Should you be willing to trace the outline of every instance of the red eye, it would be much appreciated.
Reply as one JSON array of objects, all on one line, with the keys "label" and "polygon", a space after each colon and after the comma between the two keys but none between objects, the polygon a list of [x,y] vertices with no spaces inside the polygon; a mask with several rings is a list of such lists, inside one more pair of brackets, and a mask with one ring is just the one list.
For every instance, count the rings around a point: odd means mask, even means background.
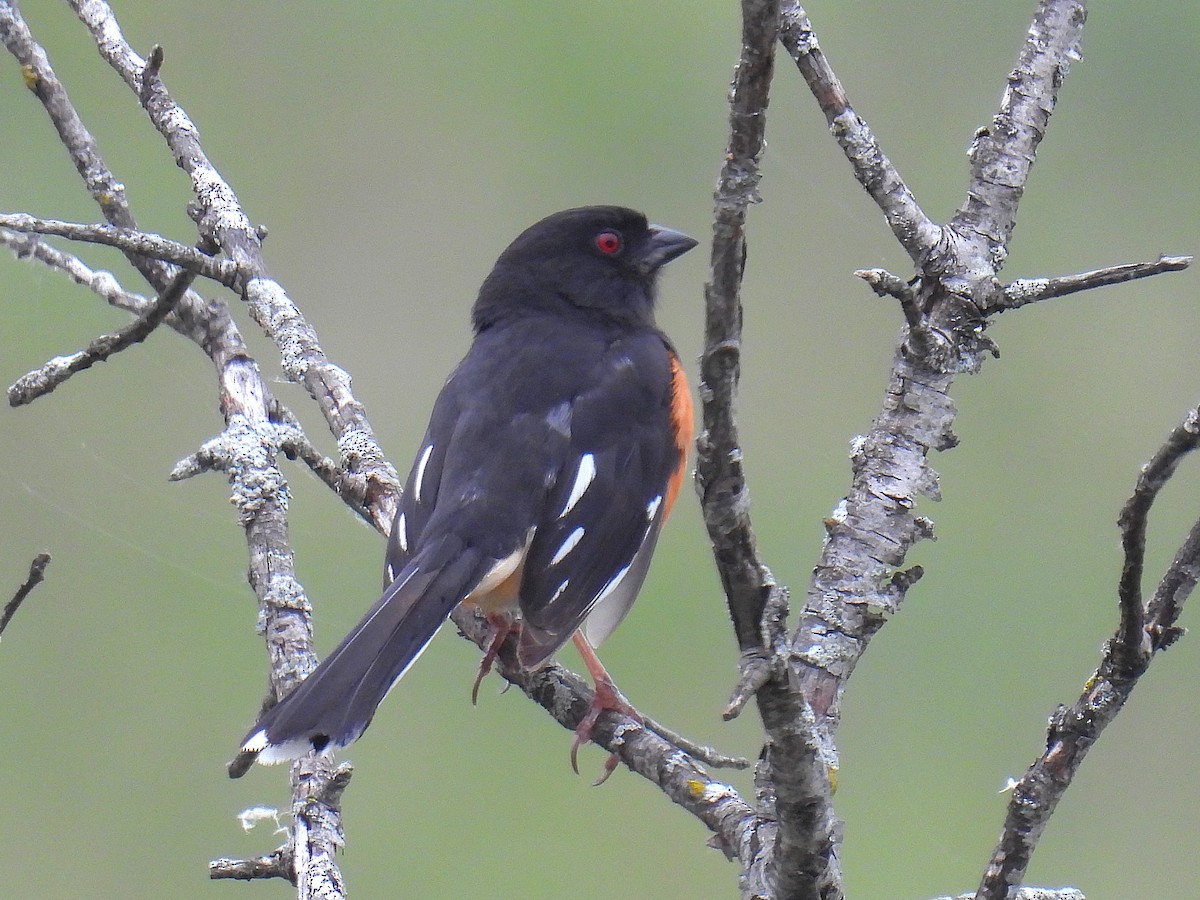
[{"label": "red eye", "polygon": [[596,247],[601,253],[611,256],[615,255],[622,249],[622,240],[620,234],[614,231],[604,231],[597,235],[594,242]]}]

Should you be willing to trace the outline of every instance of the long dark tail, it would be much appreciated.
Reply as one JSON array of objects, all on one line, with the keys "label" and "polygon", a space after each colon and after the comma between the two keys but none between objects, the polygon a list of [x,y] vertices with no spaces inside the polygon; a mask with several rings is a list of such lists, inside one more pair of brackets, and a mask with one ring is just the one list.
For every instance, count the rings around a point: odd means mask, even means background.
[{"label": "long dark tail", "polygon": [[234,760],[227,766],[231,778],[241,777],[255,761],[271,764],[298,757],[310,750],[341,749],[358,738],[368,726],[379,704],[429,643],[454,607],[474,588],[487,570],[486,562],[475,548],[463,548],[459,540],[450,537],[417,553],[358,624],[323,662],[292,692],[264,714],[248,734]]}]

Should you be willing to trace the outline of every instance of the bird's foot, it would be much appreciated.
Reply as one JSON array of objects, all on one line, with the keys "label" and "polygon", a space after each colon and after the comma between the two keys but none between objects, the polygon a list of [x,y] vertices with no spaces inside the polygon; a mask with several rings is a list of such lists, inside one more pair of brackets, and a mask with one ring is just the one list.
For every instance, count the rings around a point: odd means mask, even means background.
[{"label": "bird's foot", "polygon": [[509,635],[519,630],[520,626],[518,622],[508,616],[496,614],[487,616],[487,620],[492,631],[492,635],[480,664],[473,686],[471,694],[472,705],[477,705],[478,692],[483,679],[490,673],[504,643],[508,639]]},{"label": "bird's foot", "polygon": [[[587,712],[576,728],[570,754],[571,765],[576,774],[579,774],[577,755],[580,747],[591,740],[592,732],[599,717],[604,711],[612,711],[628,717],[641,724],[643,719],[639,712],[623,697],[611,679],[606,675],[596,681],[594,695]],[[606,761],[601,775],[593,784],[597,786],[605,782],[616,768],[620,760],[616,753],[610,753]]]},{"label": "bird's foot", "polygon": [[[594,649],[581,632],[576,632],[573,641],[595,685],[593,698],[587,712],[576,729],[570,755],[573,770],[578,774],[577,754],[580,746],[590,741],[593,729],[600,715],[607,710],[627,716],[640,724],[645,724],[642,715],[625,699],[600,661]],[[619,756],[615,753],[610,753],[601,775],[593,784],[597,786],[605,782],[619,764]]]}]

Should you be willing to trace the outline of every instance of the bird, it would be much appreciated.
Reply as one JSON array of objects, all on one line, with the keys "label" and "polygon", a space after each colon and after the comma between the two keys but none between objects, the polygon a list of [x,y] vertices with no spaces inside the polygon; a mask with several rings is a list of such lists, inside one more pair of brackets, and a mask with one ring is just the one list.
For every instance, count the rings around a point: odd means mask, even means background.
[{"label": "bird", "polygon": [[418,658],[457,605],[472,604],[484,613],[492,631],[472,696],[510,635],[515,638],[515,661],[524,671],[544,666],[570,640],[578,649],[597,687],[590,708],[575,732],[571,762],[604,709],[633,713],[593,651],[624,619],[644,582],[659,534],[681,489],[693,432],[693,404],[683,365],[672,343],[654,322],[659,269],[699,243],[682,232],[649,223],[644,214],[621,206],[589,206],[554,213],[523,231],[498,257],[472,308],[473,344],[444,383],[405,484],[387,543],[384,592],[347,636],[298,686],[259,716],[227,770],[238,778],[256,762],[274,764],[309,753],[341,750],[364,734],[382,700]]}]

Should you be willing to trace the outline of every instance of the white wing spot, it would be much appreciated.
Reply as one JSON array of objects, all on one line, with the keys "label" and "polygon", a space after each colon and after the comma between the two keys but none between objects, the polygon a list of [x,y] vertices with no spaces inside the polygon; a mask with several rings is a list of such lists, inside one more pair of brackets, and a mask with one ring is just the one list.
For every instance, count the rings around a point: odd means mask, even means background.
[{"label": "white wing spot", "polygon": [[570,551],[577,545],[584,535],[585,531],[584,527],[577,527],[566,538],[551,560],[549,565],[554,566],[563,560]]},{"label": "white wing spot", "polygon": [[406,526],[406,516],[402,512],[396,519],[394,527],[395,535],[398,543],[402,551],[407,553],[409,548]]},{"label": "white wing spot", "polygon": [[590,452],[581,456],[574,483],[570,494],[562,511],[559,515],[559,519],[566,516],[574,507],[582,497],[584,493],[595,477],[596,472],[594,458]]},{"label": "white wing spot", "polygon": [[657,495],[648,505],[646,511],[648,519],[652,521],[655,517],[662,502],[662,495]]},{"label": "white wing spot", "polygon": [[433,450],[433,444],[429,444],[424,450],[418,464],[414,481],[414,498],[416,502],[421,502],[423,479],[427,465]]},{"label": "white wing spot", "polygon": [[603,601],[619,587],[624,578],[629,572],[631,565],[627,565],[618,572],[604,587],[597,596],[594,605],[598,605]]},{"label": "white wing spot", "polygon": [[549,601],[551,604],[555,601],[562,595],[569,585],[570,579],[568,578],[563,581],[554,592]]}]

